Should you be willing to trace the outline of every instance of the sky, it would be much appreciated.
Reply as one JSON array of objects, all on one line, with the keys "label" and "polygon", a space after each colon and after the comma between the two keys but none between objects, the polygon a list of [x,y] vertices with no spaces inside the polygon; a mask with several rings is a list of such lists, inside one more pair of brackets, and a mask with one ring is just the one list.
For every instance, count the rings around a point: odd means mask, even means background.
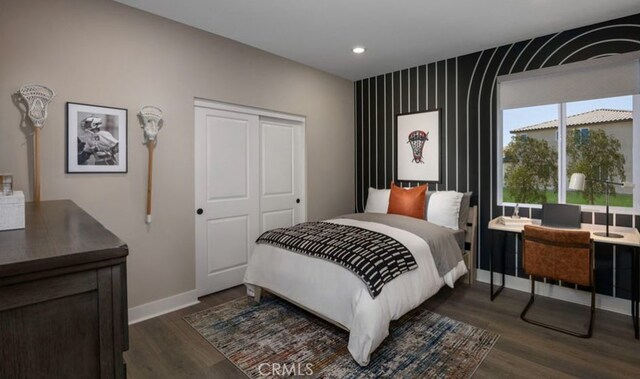
[{"label": "sky", "polygon": [[[503,146],[506,146],[510,141],[512,136],[509,132],[520,127],[558,119],[558,104],[547,105],[506,110],[503,111]],[[623,96],[603,99],[591,100],[567,103],[567,115],[569,116],[588,111],[601,108],[616,109],[632,110],[633,96]]]}]

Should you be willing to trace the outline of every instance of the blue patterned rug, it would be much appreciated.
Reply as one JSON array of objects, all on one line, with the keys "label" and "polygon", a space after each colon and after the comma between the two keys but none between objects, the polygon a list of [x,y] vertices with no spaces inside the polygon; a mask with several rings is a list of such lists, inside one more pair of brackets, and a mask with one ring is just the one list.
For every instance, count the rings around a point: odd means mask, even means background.
[{"label": "blue patterned rug", "polygon": [[420,307],[391,324],[390,335],[372,355],[370,363],[367,367],[361,367],[352,358],[347,349],[348,333],[280,299],[270,296],[264,297],[260,304],[255,304],[247,298],[242,298],[184,317],[190,325],[250,378],[263,378],[287,376],[305,376],[317,378],[470,378],[498,339],[499,335],[434,313]]}]

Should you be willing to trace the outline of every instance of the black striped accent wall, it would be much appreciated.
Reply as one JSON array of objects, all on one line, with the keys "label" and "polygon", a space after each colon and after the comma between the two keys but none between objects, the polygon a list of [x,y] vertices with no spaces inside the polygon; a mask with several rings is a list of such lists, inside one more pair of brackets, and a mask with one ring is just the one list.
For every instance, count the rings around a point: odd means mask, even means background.
[{"label": "black striped accent wall", "polygon": [[[489,269],[489,253],[493,238],[486,227],[492,218],[505,214],[510,215],[512,211],[497,205],[496,135],[497,131],[496,80],[498,76],[640,50],[640,14],[615,20],[523,41],[462,56],[405,69],[357,81],[354,85],[355,107],[356,189],[356,211],[362,212],[366,204],[368,187],[387,188],[394,177],[395,142],[394,125],[396,114],[439,108],[443,109],[444,137],[444,171],[442,183],[429,185],[429,190],[445,190],[472,191],[474,195],[473,203],[479,205],[480,215],[478,264],[481,269]],[[629,299],[630,265],[630,251],[620,248],[615,251],[606,251],[612,247],[600,246],[596,254],[596,280],[598,293]],[[505,269],[507,274],[522,276],[520,247],[515,246],[515,241],[509,241],[509,252]],[[640,227],[640,216],[616,215],[615,219],[619,225]],[[583,220],[597,223],[604,223],[602,214],[584,213]],[[539,209],[522,209],[521,214],[539,218]],[[402,185],[415,185],[419,183],[406,183]]]}]

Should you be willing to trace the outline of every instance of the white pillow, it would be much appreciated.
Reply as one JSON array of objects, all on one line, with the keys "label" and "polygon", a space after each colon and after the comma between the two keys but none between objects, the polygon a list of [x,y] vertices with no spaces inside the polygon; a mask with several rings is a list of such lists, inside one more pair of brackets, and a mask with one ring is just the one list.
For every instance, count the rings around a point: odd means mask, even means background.
[{"label": "white pillow", "polygon": [[389,202],[390,195],[391,189],[384,189],[380,190],[370,187],[369,189],[367,203],[365,209],[365,213],[387,213]]},{"label": "white pillow", "polygon": [[459,226],[459,212],[463,194],[455,191],[437,191],[430,194],[428,207],[427,208],[427,220],[432,223],[445,227],[458,230]]}]

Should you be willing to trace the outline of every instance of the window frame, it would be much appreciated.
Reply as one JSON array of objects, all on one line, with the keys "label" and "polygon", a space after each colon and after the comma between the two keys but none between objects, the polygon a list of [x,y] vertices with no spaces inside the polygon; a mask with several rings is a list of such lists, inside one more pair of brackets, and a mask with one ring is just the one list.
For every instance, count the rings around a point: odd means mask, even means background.
[{"label": "window frame", "polygon": [[[629,214],[635,214],[640,212],[640,94],[626,96],[632,96],[633,109],[632,132],[632,156],[633,166],[632,177],[630,181],[635,184],[633,191],[633,207],[622,207],[610,206],[610,213]],[[567,154],[566,145],[567,141],[566,110],[566,102],[558,103],[558,116],[559,122],[557,133],[558,163],[558,204],[566,204],[567,184]],[[518,205],[538,209],[542,208],[542,204],[515,203],[503,201],[504,177],[503,144],[503,113],[506,109],[502,109],[498,102],[497,123],[497,155],[496,159],[497,167],[497,205],[502,207]],[[606,205],[575,204],[581,206],[581,211],[594,212],[606,212]]]}]

